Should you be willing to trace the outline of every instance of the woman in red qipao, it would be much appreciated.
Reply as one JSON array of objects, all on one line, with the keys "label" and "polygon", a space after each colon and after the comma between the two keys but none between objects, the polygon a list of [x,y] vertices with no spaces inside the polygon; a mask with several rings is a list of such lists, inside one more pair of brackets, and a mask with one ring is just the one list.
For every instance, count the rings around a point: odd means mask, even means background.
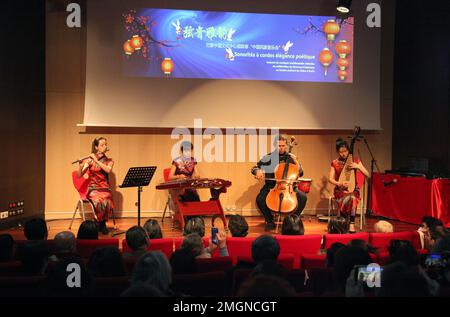
[{"label": "woman in red qipao", "polygon": [[[356,212],[360,199],[360,189],[357,183],[354,191],[351,193],[346,193],[346,189],[348,188],[348,182],[339,183],[339,178],[349,154],[349,145],[346,141],[339,138],[336,141],[336,151],[340,154],[338,158],[332,161],[330,169],[328,181],[335,186],[334,191],[334,197],[337,203],[338,203],[340,215],[346,217],[350,221],[349,232],[351,233],[355,233],[355,218]],[[356,173],[362,173],[365,177],[369,177],[369,173],[360,161],[354,157],[353,162],[348,168],[355,169]]]},{"label": "woman in red qipao", "polygon": [[88,172],[90,179],[87,198],[93,203],[95,213],[97,218],[99,231],[106,235],[109,232],[106,226],[106,222],[108,219],[110,213],[113,212],[114,206],[109,181],[109,174],[111,173],[114,163],[112,159],[108,158],[105,154],[108,150],[106,137],[99,137],[93,140],[91,153],[90,157],[79,164],[78,177],[81,177],[84,173]]}]

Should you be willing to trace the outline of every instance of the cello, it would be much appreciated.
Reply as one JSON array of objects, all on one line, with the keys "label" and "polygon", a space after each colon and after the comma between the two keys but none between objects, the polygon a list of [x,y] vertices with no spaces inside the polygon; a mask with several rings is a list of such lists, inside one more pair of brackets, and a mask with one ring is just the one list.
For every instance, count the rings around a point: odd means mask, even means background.
[{"label": "cello", "polygon": [[289,213],[296,209],[298,204],[296,193],[293,187],[296,182],[298,182],[299,172],[299,163],[290,163],[291,159],[290,155],[295,139],[292,135],[290,144],[289,142],[288,158],[286,162],[279,163],[274,172],[275,176],[273,179],[265,179],[268,180],[276,180],[276,185],[271,189],[266,198],[266,204],[269,209],[281,213]]}]

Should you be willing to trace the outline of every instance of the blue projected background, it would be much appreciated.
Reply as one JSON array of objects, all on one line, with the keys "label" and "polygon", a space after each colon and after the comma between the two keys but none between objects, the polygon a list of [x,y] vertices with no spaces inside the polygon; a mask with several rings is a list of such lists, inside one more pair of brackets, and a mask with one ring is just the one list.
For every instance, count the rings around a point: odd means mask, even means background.
[{"label": "blue projected background", "polygon": [[[311,16],[200,11],[160,9],[147,9],[131,10],[123,14],[124,31],[123,36],[123,71],[126,76],[149,77],[230,79],[294,81],[323,82],[342,82],[349,83],[353,81],[353,18],[348,19],[343,23],[327,22],[336,18],[331,16]],[[328,30],[334,30],[335,35],[334,39],[327,38]]]}]

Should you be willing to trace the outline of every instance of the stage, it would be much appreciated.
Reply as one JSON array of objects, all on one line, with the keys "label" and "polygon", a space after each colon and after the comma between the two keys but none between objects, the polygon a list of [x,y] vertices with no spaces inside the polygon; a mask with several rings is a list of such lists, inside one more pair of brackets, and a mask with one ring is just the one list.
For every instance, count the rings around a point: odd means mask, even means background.
[{"label": "stage", "polygon": [[[305,235],[312,234],[325,234],[327,231],[327,222],[320,222],[315,216],[305,215],[302,217],[305,230]],[[137,224],[137,218],[122,218],[116,220],[118,230],[114,232],[112,219],[107,224],[111,234],[107,235],[98,234],[100,239],[111,238],[113,233],[124,231]],[[264,221],[263,217],[246,217],[249,227],[248,237],[255,237],[265,233],[264,228]],[[52,239],[58,233],[62,231],[67,231],[70,223],[70,219],[64,219],[62,220],[49,220],[47,224],[49,232],[48,239]],[[158,220],[162,230],[164,238],[179,237],[183,235],[181,230],[177,229],[172,230],[171,225],[171,219],[165,218],[163,223],[161,223],[161,218],[153,218]],[[412,231],[417,229],[417,225],[407,223],[393,220],[388,221],[393,224],[395,232],[404,231]],[[15,240],[26,239],[22,229],[17,229],[1,230],[0,234],[7,233],[11,234]],[[373,226],[381,218],[371,217],[366,217],[366,224],[362,230],[369,233],[374,232]],[[76,235],[79,227],[82,221],[81,219],[76,219],[73,224],[71,231]],[[211,231],[211,217],[205,217],[206,230],[205,231],[207,236]],[[220,219],[216,219],[215,224],[219,229],[224,229]],[[125,233],[116,236],[121,242],[125,237]],[[359,229],[359,218],[356,219],[356,228]],[[141,221],[142,226],[148,218],[144,217]],[[276,231],[271,231],[270,234],[276,234]],[[281,223],[280,228],[281,231]]]}]

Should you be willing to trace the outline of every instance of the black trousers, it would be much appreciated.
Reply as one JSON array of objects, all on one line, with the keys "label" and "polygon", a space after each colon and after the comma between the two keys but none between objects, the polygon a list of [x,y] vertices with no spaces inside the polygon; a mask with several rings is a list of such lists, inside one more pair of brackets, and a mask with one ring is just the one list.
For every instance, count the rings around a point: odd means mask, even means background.
[{"label": "black trousers", "polygon": [[[266,223],[273,222],[273,217],[272,210],[267,207],[266,202],[266,198],[271,188],[263,187],[260,192],[257,196],[256,199],[256,203],[259,209],[263,215],[265,219]],[[298,205],[295,214],[300,215],[301,213],[304,209],[306,205],[307,199],[307,195],[303,192],[297,189],[295,189],[298,202]]]}]

